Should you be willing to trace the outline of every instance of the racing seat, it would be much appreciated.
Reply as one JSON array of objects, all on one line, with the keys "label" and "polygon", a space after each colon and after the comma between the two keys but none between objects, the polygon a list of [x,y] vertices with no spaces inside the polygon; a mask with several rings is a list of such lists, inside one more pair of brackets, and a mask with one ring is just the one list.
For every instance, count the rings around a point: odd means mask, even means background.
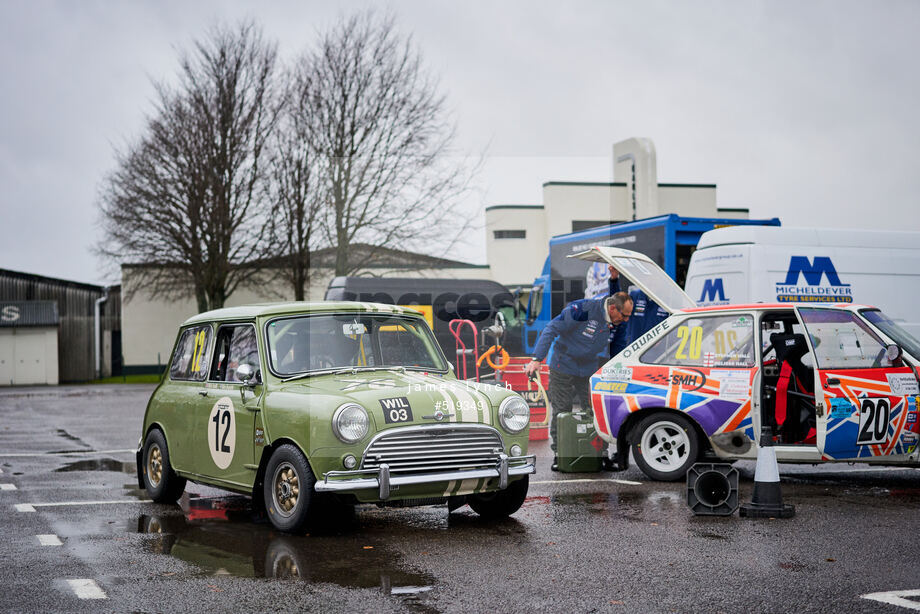
[{"label": "racing seat", "polygon": [[809,350],[803,334],[791,334],[773,333],[770,340],[776,352],[776,361],[781,365],[779,377],[776,386],[776,399],[774,415],[777,434],[782,435],[783,443],[807,443],[815,437],[816,414],[814,395],[814,374],[811,368],[802,363],[802,358]]}]

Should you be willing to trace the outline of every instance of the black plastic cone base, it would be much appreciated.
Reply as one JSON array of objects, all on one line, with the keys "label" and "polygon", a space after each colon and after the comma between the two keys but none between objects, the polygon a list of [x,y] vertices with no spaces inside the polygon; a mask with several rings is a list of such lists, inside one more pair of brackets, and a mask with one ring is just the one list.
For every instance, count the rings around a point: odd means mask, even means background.
[{"label": "black plastic cone base", "polygon": [[792,518],[795,514],[795,506],[790,504],[775,504],[771,503],[765,504],[752,502],[743,504],[739,507],[739,516],[753,518]]}]

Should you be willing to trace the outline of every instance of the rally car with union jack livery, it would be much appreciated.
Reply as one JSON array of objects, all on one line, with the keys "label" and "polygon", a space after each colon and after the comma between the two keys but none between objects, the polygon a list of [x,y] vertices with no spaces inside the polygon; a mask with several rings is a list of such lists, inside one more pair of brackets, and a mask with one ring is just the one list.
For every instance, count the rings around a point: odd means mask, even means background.
[{"label": "rally car with union jack livery", "polygon": [[920,382],[917,369],[920,343],[875,307],[851,304],[795,303],[728,305],[701,308],[647,256],[633,251],[607,247],[596,247],[571,257],[610,264],[672,315],[633,341],[590,378],[595,426],[600,437],[615,445],[620,466],[625,467],[630,449],[639,468],[654,480],[679,480],[702,455],[728,459],[756,458],[763,429],[768,426],[779,462],[863,462],[890,465],[918,465]]}]

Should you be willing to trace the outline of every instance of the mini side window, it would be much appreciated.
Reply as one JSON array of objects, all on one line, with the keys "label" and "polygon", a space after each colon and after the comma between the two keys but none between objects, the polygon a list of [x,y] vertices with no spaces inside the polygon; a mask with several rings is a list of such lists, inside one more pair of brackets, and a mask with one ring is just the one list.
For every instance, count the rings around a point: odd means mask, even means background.
[{"label": "mini side window", "polygon": [[753,316],[746,314],[740,315],[702,317],[685,319],[674,329],[658,341],[642,355],[641,362],[648,364],[702,367],[753,367],[755,363],[753,348]]},{"label": "mini side window", "polygon": [[222,326],[218,331],[215,352],[215,359],[210,378],[215,381],[240,382],[236,374],[240,365],[247,364],[258,374],[260,366],[255,330],[252,325],[246,324],[244,325],[236,325]]},{"label": "mini side window", "polygon": [[211,335],[211,330],[209,326],[200,326],[187,329],[182,332],[170,365],[170,378],[174,380],[203,381],[208,371],[208,354],[207,350]]}]

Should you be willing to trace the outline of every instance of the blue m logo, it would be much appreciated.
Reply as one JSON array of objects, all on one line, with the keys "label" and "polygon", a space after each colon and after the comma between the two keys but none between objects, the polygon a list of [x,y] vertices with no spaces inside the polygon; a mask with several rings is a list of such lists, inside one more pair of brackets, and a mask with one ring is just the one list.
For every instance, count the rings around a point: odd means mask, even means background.
[{"label": "blue m logo", "polygon": [[815,257],[812,263],[808,258],[803,256],[791,256],[787,277],[784,282],[785,285],[797,285],[800,272],[804,277],[807,284],[814,286],[820,285],[822,276],[826,275],[827,279],[831,286],[848,286],[851,284],[843,284],[840,280],[835,268],[829,257]]},{"label": "blue m logo", "polygon": [[722,278],[717,278],[713,279],[705,279],[699,302],[703,302],[707,301],[711,302],[720,301],[726,301]]}]

